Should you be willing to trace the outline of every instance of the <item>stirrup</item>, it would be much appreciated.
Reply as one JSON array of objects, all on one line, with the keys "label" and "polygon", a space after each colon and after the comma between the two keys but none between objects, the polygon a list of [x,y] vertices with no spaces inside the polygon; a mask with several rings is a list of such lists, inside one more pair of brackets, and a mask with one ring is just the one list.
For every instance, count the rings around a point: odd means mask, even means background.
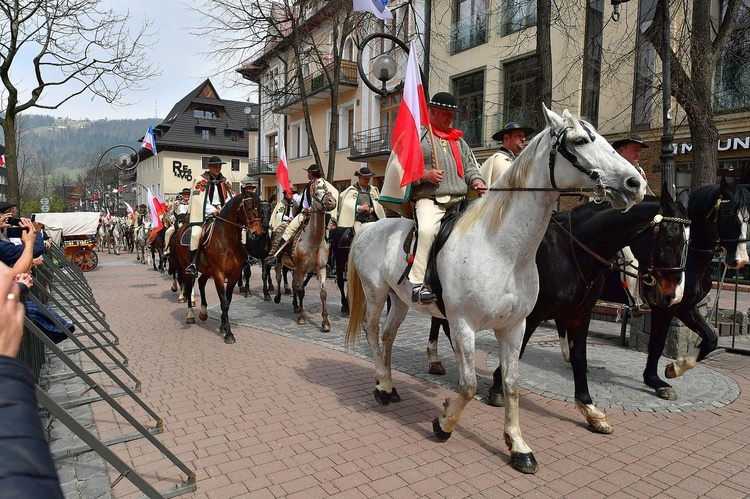
[{"label": "stirrup", "polygon": [[412,293],[412,302],[424,304],[432,303],[436,301],[436,297],[427,284],[417,284],[413,286]]},{"label": "stirrup", "polygon": [[196,276],[198,275],[197,268],[196,264],[193,262],[186,267],[185,272],[187,274],[192,276]]}]

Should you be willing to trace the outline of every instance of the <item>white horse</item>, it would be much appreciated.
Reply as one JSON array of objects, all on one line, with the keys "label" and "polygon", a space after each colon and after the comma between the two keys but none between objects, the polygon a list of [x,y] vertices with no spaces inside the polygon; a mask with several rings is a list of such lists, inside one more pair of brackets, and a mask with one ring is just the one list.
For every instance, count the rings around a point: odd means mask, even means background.
[{"label": "white horse", "polygon": [[138,261],[145,265],[148,264],[146,249],[148,245],[148,239],[151,229],[151,223],[150,219],[145,219],[142,224],[136,229],[135,234],[136,257]]},{"label": "white horse", "polygon": [[[594,192],[598,200],[609,200],[614,207],[626,210],[643,198],[646,183],[633,166],[625,160],[588,124],[574,117],[566,110],[561,117],[543,106],[548,127],[534,138],[505,174],[461,216],[437,258],[437,268],[443,287],[442,297],[453,337],[453,343],[459,374],[458,397],[445,402],[443,415],[433,421],[433,431],[439,441],[446,441],[461,417],[462,411],[476,393],[475,336],[478,331],[492,329],[498,342],[498,353],[503,372],[505,419],[504,436],[511,453],[511,467],[525,473],[536,473],[538,466],[531,449],[522,438],[519,417],[518,361],[525,327],[525,319],[534,307],[539,285],[534,258],[561,190],[577,191],[579,187]],[[415,225],[412,220],[391,218],[364,225],[353,240],[349,261],[349,297],[352,309],[347,332],[347,344],[352,345],[362,327],[371,350],[376,370],[375,398],[382,406],[400,400],[391,378],[391,353],[397,330],[411,307],[422,313],[443,317],[436,304],[423,305],[411,302],[412,286],[408,280],[399,281],[405,269],[404,240]],[[389,295],[393,304],[384,322],[381,344],[379,318]]]}]

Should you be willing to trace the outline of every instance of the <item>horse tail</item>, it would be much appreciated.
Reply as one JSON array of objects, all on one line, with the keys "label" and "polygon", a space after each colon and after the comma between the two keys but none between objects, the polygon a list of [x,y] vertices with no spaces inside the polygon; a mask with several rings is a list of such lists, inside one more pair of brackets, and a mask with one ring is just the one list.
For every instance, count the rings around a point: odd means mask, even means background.
[{"label": "horse tail", "polygon": [[366,308],[366,304],[361,280],[354,264],[353,257],[354,252],[350,250],[348,261],[347,273],[348,287],[348,299],[350,306],[350,312],[346,335],[345,343],[347,347],[353,347],[356,339],[362,328]]}]

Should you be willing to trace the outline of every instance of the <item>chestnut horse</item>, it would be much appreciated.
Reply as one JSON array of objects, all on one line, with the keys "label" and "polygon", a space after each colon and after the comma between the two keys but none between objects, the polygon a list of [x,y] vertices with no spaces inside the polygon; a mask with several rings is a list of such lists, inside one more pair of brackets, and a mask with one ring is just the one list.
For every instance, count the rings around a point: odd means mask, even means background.
[{"label": "chestnut horse", "polygon": [[[205,294],[205,283],[212,276],[219,296],[221,309],[221,321],[220,332],[224,334],[225,343],[231,344],[236,342],[229,323],[228,314],[234,288],[241,276],[241,272],[247,257],[247,252],[241,238],[242,230],[246,227],[248,237],[255,239],[260,238],[263,232],[260,215],[260,199],[256,193],[244,193],[229,200],[215,219],[208,243],[202,246],[197,266],[200,273],[198,281],[201,298],[201,306],[199,317],[203,322],[208,318]],[[189,247],[176,243],[172,254],[176,253],[184,282],[184,294],[187,298],[192,293],[195,277],[184,272],[190,261]],[[187,324],[195,324],[192,300],[187,300],[188,308]],[[191,225],[185,224],[173,237],[180,242],[184,233]]]}]

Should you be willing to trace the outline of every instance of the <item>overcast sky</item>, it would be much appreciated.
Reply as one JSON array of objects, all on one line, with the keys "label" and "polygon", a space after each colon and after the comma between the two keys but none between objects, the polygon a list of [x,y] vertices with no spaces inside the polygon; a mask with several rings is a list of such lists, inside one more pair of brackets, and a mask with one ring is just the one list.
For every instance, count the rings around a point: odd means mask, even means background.
[{"label": "overcast sky", "polygon": [[103,0],[103,6],[111,5],[119,11],[129,9],[136,29],[142,22],[145,14],[152,19],[154,28],[159,30],[154,46],[146,54],[150,61],[161,69],[161,76],[143,84],[145,90],[127,95],[127,100],[138,103],[124,108],[113,107],[99,99],[91,101],[91,96],[81,95],[54,111],[32,110],[33,114],[49,114],[77,119],[87,118],[92,119],[156,118],[164,119],[175,103],[200,84],[208,76],[222,99],[247,101],[251,90],[250,85],[238,87],[221,74],[217,64],[201,53],[210,51],[210,40],[193,35],[189,30],[204,23],[202,16],[185,7],[181,0],[155,0],[148,2],[141,0]]}]

